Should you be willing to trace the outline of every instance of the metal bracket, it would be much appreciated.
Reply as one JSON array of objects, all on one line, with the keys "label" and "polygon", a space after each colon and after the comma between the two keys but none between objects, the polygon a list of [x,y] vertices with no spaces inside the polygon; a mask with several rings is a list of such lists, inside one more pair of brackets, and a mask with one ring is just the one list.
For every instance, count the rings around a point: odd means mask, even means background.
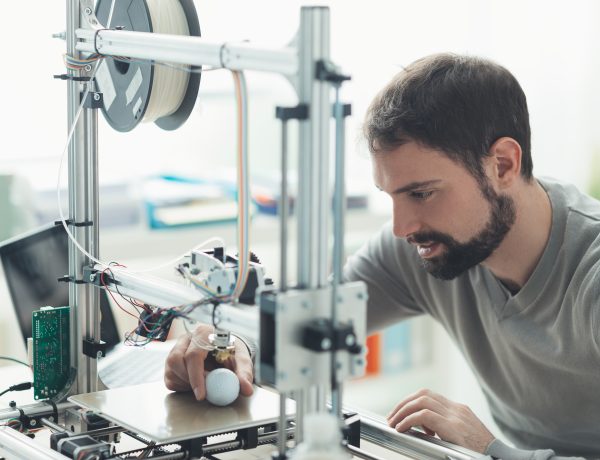
[{"label": "metal bracket", "polygon": [[[330,381],[331,354],[334,341],[342,340],[346,347],[339,346],[336,356],[337,373],[336,378],[342,381],[348,378],[362,376],[364,372],[365,356],[365,348],[358,345],[366,341],[366,310],[367,292],[363,282],[342,283],[338,288],[338,323],[353,326],[349,331],[346,327],[344,332],[325,334],[330,336],[330,349],[305,346],[305,331],[310,329],[314,318],[325,318],[325,324],[332,322],[329,318],[331,310],[331,286],[312,290],[262,291],[260,295],[259,360],[257,367],[257,381],[273,386],[279,391],[284,392],[319,384],[327,385]],[[319,336],[324,334],[310,332],[309,336]],[[324,340],[318,340],[320,346]],[[351,353],[347,347],[352,347]]]}]

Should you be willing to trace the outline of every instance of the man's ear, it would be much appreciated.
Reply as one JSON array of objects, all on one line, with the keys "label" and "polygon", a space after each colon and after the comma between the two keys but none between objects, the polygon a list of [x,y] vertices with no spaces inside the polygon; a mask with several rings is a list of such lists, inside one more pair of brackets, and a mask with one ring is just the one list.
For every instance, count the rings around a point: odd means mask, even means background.
[{"label": "man's ear", "polygon": [[493,180],[500,189],[510,187],[520,176],[521,168],[522,150],[519,143],[514,139],[510,137],[501,137],[494,142],[490,148],[489,163],[490,168],[489,172]]}]

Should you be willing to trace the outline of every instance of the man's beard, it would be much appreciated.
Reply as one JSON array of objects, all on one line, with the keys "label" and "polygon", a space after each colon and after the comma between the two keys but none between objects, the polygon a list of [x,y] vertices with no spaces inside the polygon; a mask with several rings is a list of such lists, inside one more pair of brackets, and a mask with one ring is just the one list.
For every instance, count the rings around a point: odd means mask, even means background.
[{"label": "man's beard", "polygon": [[485,227],[470,240],[465,243],[460,243],[449,235],[435,231],[429,231],[412,234],[409,239],[413,243],[441,243],[446,249],[444,253],[439,256],[421,260],[424,267],[434,277],[445,280],[452,280],[470,268],[484,261],[497,249],[514,223],[516,216],[514,200],[506,195],[498,195],[489,184],[482,184],[481,189],[482,193],[491,206],[491,216]]}]

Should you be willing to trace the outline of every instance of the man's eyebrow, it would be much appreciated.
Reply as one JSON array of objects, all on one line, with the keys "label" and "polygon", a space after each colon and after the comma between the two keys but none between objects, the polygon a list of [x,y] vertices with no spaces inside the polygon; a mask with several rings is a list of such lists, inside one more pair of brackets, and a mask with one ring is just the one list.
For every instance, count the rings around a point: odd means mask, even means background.
[{"label": "man's eyebrow", "polygon": [[433,180],[418,182],[413,182],[408,184],[393,191],[392,194],[399,194],[412,191],[412,190],[421,189],[437,183],[441,182],[441,180],[437,179]]}]

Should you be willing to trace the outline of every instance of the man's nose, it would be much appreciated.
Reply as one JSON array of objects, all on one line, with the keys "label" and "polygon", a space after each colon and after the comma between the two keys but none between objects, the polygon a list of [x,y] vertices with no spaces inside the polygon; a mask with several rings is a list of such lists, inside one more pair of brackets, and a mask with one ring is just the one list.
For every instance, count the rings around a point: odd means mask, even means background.
[{"label": "man's nose", "polygon": [[421,225],[416,215],[405,209],[400,210],[398,206],[394,206],[393,217],[393,233],[396,238],[406,238],[420,229]]}]

